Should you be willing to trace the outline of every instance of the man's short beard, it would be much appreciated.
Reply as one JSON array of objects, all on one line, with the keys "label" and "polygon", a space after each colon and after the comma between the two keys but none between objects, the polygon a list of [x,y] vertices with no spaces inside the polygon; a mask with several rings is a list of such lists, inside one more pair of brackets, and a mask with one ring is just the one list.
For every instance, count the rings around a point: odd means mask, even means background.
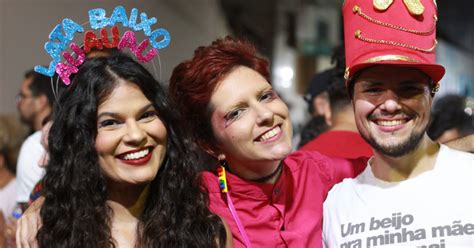
[{"label": "man's short beard", "polygon": [[20,114],[20,120],[22,123],[31,127],[33,126],[33,118],[28,118]]},{"label": "man's short beard", "polygon": [[417,147],[424,135],[426,130],[426,126],[422,131],[418,132],[413,132],[410,136],[408,140],[402,143],[388,146],[384,146],[380,144],[369,134],[369,138],[364,135],[360,135],[364,138],[364,140],[370,144],[372,148],[381,153],[388,156],[393,157],[399,157],[407,154],[414,150]]},{"label": "man's short beard", "polygon": [[20,120],[23,124],[27,125],[31,130],[38,131],[36,130],[35,130],[34,121],[36,117],[36,113],[33,113],[31,116],[27,117],[20,114]]}]

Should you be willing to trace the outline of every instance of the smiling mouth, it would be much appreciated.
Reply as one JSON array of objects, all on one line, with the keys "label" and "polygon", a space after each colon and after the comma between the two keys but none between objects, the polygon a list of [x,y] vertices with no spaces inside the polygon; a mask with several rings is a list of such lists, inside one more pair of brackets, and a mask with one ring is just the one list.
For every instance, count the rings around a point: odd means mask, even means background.
[{"label": "smiling mouth", "polygon": [[276,126],[270,130],[266,132],[258,137],[257,137],[256,141],[261,142],[267,141],[275,137],[279,134],[280,134],[282,130],[280,125],[278,125]]},{"label": "smiling mouth", "polygon": [[117,155],[116,157],[124,162],[128,164],[139,165],[143,164],[147,162],[151,159],[152,154],[152,150],[155,148],[152,146],[142,148]]},{"label": "smiling mouth", "polygon": [[386,127],[401,125],[407,122],[409,120],[405,119],[399,119],[397,120],[376,120],[374,121],[377,125],[382,126],[388,126]]},{"label": "smiling mouth", "polygon": [[139,159],[144,157],[150,153],[149,149],[147,149],[137,152],[127,154],[124,156],[123,157],[124,160],[128,160]]}]

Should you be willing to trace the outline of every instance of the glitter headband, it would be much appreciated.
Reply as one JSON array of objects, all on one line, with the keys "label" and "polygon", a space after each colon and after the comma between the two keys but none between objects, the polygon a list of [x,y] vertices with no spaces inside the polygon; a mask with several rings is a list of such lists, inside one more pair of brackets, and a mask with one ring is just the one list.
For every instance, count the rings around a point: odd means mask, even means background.
[{"label": "glitter headband", "polygon": [[[129,19],[124,6],[116,6],[113,11],[110,17],[106,17],[106,10],[99,8],[88,10],[90,28],[95,30],[100,29],[100,38],[91,30],[85,31],[83,26],[68,18],[66,18],[52,30],[48,37],[50,39],[44,44],[44,49],[50,56],[52,60],[47,68],[40,65],[35,66],[34,70],[39,73],[51,77],[57,73],[66,86],[70,84],[70,75],[78,72],[78,67],[85,62],[86,55],[93,48],[100,50],[106,48],[115,48],[122,50],[128,47],[139,61],[144,63],[150,61],[158,54],[158,50],[167,47],[170,42],[170,34],[165,28],[158,28],[152,31],[152,25],[158,21],[155,17],[149,18],[145,12],[140,13],[140,22],[137,23],[138,15],[138,11],[135,7],[131,10]],[[84,33],[84,46],[82,48],[72,41],[74,37],[75,33]],[[137,45],[135,31],[142,31],[147,38]],[[120,37],[117,24],[133,30],[128,30]],[[106,27],[111,27],[112,41],[109,40],[109,34]],[[145,49],[151,44],[152,46],[146,54],[144,54]],[[69,47],[74,53],[66,51]],[[65,61],[61,63],[61,56]]]}]

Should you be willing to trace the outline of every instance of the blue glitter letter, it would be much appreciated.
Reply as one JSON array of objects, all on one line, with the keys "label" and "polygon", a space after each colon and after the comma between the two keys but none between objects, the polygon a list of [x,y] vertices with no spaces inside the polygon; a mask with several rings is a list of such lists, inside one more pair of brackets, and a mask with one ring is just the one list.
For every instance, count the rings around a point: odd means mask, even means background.
[{"label": "blue glitter letter", "polygon": [[142,30],[144,30],[145,35],[150,36],[151,30],[151,25],[155,24],[157,21],[158,20],[154,17],[148,19],[146,13],[144,13],[144,12],[140,14],[141,23],[139,24],[138,25],[139,29],[135,31]]},{"label": "blue glitter letter", "polygon": [[80,25],[70,19],[66,18],[62,21],[62,24],[66,37],[69,41],[69,42],[72,41],[75,32],[80,32],[80,33],[84,32],[84,28]]},{"label": "blue glitter letter", "polygon": [[128,25],[129,27],[135,29],[133,30],[138,31],[140,30],[140,26],[136,23],[138,15],[138,10],[135,8],[134,7],[131,11],[130,17]]},{"label": "blue glitter letter", "polygon": [[128,21],[125,8],[122,6],[116,6],[110,18],[109,23],[110,26],[114,26],[117,22],[121,22],[125,28],[126,27],[128,26]]},{"label": "blue glitter letter", "polygon": [[48,37],[51,41],[56,40],[58,40],[59,41],[61,45],[61,49],[64,50],[69,40],[63,35],[63,28],[61,24],[58,24],[51,32],[49,36]]},{"label": "blue glitter letter", "polygon": [[55,73],[55,69],[58,62],[59,61],[51,61],[49,67],[50,68],[46,68],[42,66],[38,65],[34,67],[34,71],[38,73],[42,74],[46,76],[53,77],[54,73]]},{"label": "blue glitter letter", "polygon": [[108,25],[109,23],[109,18],[106,18],[105,16],[106,12],[104,9],[98,8],[96,9],[92,9],[88,11],[89,15],[89,20],[91,28],[96,29],[102,28]]},{"label": "blue glitter letter", "polygon": [[[161,49],[168,46],[170,42],[170,36],[169,32],[166,29],[160,28],[153,31],[150,36],[150,40],[154,48],[159,49]],[[163,36],[163,38],[161,41],[157,42],[156,39],[161,36]]]},{"label": "blue glitter letter", "polygon": [[54,61],[60,61],[61,57],[61,52],[64,50],[60,47],[62,47],[62,44],[50,41],[48,41],[47,43],[46,41],[44,48],[47,53],[52,57]]}]

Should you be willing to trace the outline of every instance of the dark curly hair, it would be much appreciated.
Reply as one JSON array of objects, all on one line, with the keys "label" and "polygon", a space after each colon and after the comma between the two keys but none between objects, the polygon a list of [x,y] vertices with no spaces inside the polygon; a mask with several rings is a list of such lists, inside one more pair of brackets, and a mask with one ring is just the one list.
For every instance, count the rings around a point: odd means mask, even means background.
[{"label": "dark curly hair", "polygon": [[43,192],[45,200],[40,213],[43,224],[37,235],[39,247],[115,247],[114,239],[111,235],[111,209],[107,204],[107,187],[106,180],[100,169],[95,143],[97,132],[97,115],[98,107],[112,92],[120,79],[137,85],[148,99],[152,102],[167,130],[167,155],[155,178],[150,184],[150,194],[146,200],[144,209],[140,216],[137,231],[137,247],[224,247],[226,236],[224,225],[219,217],[209,212],[207,195],[201,191],[198,173],[193,161],[194,155],[189,152],[189,140],[180,125],[180,118],[169,101],[165,91],[147,70],[132,59],[122,54],[116,54],[106,58],[94,58],[87,61],[81,66],[71,85],[59,98],[59,103],[55,106],[53,123],[49,136],[50,161],[46,169]]}]

